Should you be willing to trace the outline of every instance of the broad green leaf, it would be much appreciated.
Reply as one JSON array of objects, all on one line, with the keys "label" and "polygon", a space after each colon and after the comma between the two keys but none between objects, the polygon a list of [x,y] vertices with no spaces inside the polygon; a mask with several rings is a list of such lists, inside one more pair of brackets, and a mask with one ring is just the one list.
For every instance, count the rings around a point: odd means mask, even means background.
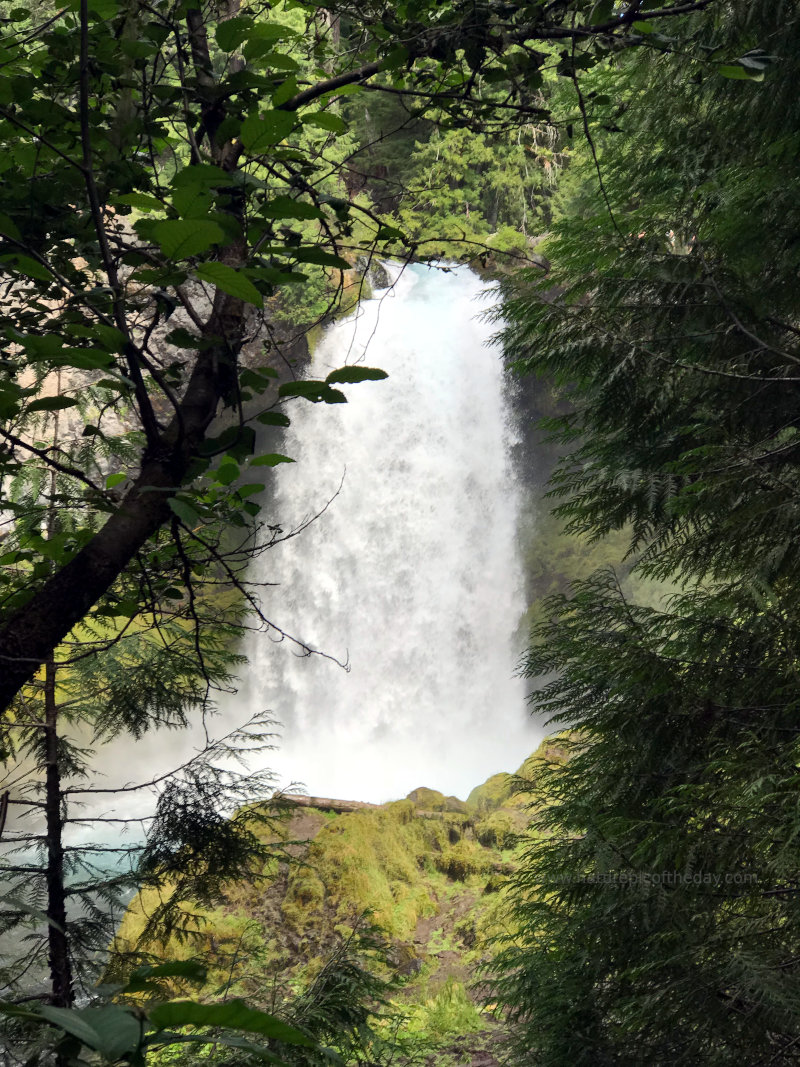
[{"label": "broad green leaf", "polygon": [[112,203],[132,207],[142,211],[148,212],[156,210],[164,210],[164,205],[156,197],[145,193],[135,192],[114,197]]},{"label": "broad green leaf", "polygon": [[214,244],[221,243],[224,239],[224,234],[220,226],[213,221],[192,219],[193,220],[167,220],[158,222],[153,225],[151,231],[153,239],[158,243],[165,255],[172,259],[183,259],[207,252]]},{"label": "broad green leaf", "polygon": [[263,297],[250,280],[240,271],[219,262],[207,262],[196,267],[196,273],[199,278],[214,285],[226,293],[258,307],[263,307]]},{"label": "broad green leaf", "polygon": [[108,1060],[114,1061],[137,1048],[142,1030],[140,1021],[128,1011],[118,1005],[107,1005],[76,1010],[44,1005],[38,1009],[43,1018],[75,1037]]},{"label": "broad green leaf", "polygon": [[247,117],[242,125],[240,133],[240,139],[245,148],[253,154],[258,154],[275,145],[289,135],[295,124],[295,116],[290,112],[273,110],[267,112],[262,115],[252,114]]},{"label": "broad green leaf", "polygon": [[252,18],[245,16],[238,16],[219,23],[215,31],[216,43],[223,52],[232,52],[245,40],[252,31],[255,24]]},{"label": "broad green leaf", "polygon": [[219,484],[227,486],[233,483],[240,476],[240,469],[237,463],[233,461],[227,461],[222,463],[218,469],[214,474],[216,480]]},{"label": "broad green leaf", "polygon": [[233,181],[232,175],[216,165],[209,163],[187,165],[177,172],[171,182],[173,189],[184,188],[197,188],[208,189],[229,187]]},{"label": "broad green leaf", "polygon": [[119,472],[109,475],[106,479],[106,488],[113,488],[126,480],[127,476],[126,474]]},{"label": "broad green leaf", "polygon": [[241,461],[253,454],[255,447],[255,430],[249,426],[232,426],[223,431],[219,436],[206,439],[198,448],[199,454],[207,456],[216,454],[226,451],[236,460]]},{"label": "broad green leaf", "polygon": [[211,212],[214,198],[210,190],[200,185],[188,185],[175,187],[172,199],[172,205],[175,211],[183,218],[204,218]]},{"label": "broad green leaf", "polygon": [[402,45],[395,45],[387,55],[384,61],[384,69],[388,71],[399,70],[407,65],[409,58],[409,52],[407,48]]},{"label": "broad green leaf", "polygon": [[292,98],[298,91],[298,85],[297,80],[293,75],[284,81],[273,94],[272,99],[274,107],[280,107]]},{"label": "broad green leaf", "polygon": [[32,401],[27,408],[28,412],[43,411],[57,411],[76,406],[79,402],[75,398],[63,396],[53,396],[51,397],[45,397]]},{"label": "broad green leaf", "polygon": [[248,62],[255,63],[276,70],[292,72],[300,70],[300,65],[285,53],[275,52],[269,42],[250,42],[247,50],[248,54]]},{"label": "broad green leaf", "polygon": [[719,73],[726,78],[736,80],[761,81],[765,78],[763,70],[749,70],[738,64],[736,65],[720,65],[718,68]]},{"label": "broad green leaf", "polygon": [[332,253],[320,248],[310,247],[297,249],[293,251],[293,255],[298,261],[320,265],[335,267],[344,270],[351,269],[351,264],[346,260]]},{"label": "broad green leaf", "polygon": [[593,26],[601,25],[611,20],[614,8],[615,0],[598,0],[590,12],[588,19],[588,25]]},{"label": "broad green leaf", "polygon": [[379,240],[406,240],[404,233],[397,228],[383,223],[379,228],[377,235]]},{"label": "broad green leaf", "polygon": [[[264,1061],[284,1067],[289,1067],[286,1063],[270,1051],[243,1038],[239,1038],[231,1034],[216,1034],[212,1037],[196,1034],[173,1033],[161,1031],[145,1037],[143,1044],[149,1047],[163,1048],[174,1045],[189,1044],[208,1046],[212,1045],[243,1050]],[[251,505],[244,503],[243,509],[247,511]],[[258,513],[258,507],[253,505]]]},{"label": "broad green leaf", "polygon": [[114,362],[114,356],[100,349],[92,348],[64,348],[58,355],[50,358],[53,364],[59,366],[69,366],[79,369],[90,370],[110,367]]},{"label": "broad green leaf", "polygon": [[17,240],[21,240],[21,235],[19,230],[15,223],[6,214],[0,214],[0,234],[2,234]]},{"label": "broad green leaf", "polygon": [[314,380],[287,382],[280,386],[278,394],[282,397],[301,397],[316,403],[320,402],[331,403],[347,403],[347,397],[338,390],[332,388],[328,383]]},{"label": "broad green leaf", "polygon": [[36,280],[45,281],[52,281],[52,276],[49,270],[41,263],[29,256],[18,253],[0,256],[0,264]]},{"label": "broad green leaf", "polygon": [[251,274],[263,279],[273,285],[298,284],[308,281],[308,276],[300,272],[269,267],[251,268]]},{"label": "broad green leaf", "polygon": [[353,384],[365,381],[374,381],[388,378],[388,374],[380,369],[355,365],[353,366],[346,366],[333,371],[326,378],[327,384]]},{"label": "broad green leaf", "polygon": [[264,412],[256,416],[256,421],[264,425],[271,425],[287,427],[291,424],[290,418],[281,412]]},{"label": "broad green leaf", "polygon": [[178,327],[167,334],[164,338],[165,342],[175,347],[186,349],[198,349],[202,347],[202,340],[183,327]]},{"label": "broad green leaf", "polygon": [[159,1029],[192,1025],[197,1026],[220,1027],[248,1033],[254,1033],[289,1044],[314,1047],[315,1043],[299,1030],[264,1012],[250,1007],[239,998],[222,1003],[206,1004],[189,1001],[176,1001],[158,1006],[150,1012],[150,1022]]},{"label": "broad green leaf", "polygon": [[239,380],[242,387],[252,389],[260,393],[268,388],[277,375],[273,368],[267,367],[260,368],[244,368],[240,373]]},{"label": "broad green leaf", "polygon": [[296,461],[282,454],[266,454],[255,457],[250,461],[250,466],[268,466],[273,467],[282,463],[292,463]]},{"label": "broad green leaf", "polygon": [[329,111],[319,111],[314,113],[303,115],[302,120],[303,124],[319,128],[328,131],[336,133],[344,133],[347,129],[347,125],[341,117]]},{"label": "broad green leaf", "polygon": [[266,217],[274,219],[282,219],[289,218],[301,220],[320,219],[324,217],[320,209],[314,205],[285,196],[279,196],[267,202],[261,209],[261,214]]},{"label": "broad green leaf", "polygon": [[183,522],[188,526],[196,526],[200,521],[200,515],[189,502],[180,497],[173,497],[168,499],[167,503],[174,514]]}]

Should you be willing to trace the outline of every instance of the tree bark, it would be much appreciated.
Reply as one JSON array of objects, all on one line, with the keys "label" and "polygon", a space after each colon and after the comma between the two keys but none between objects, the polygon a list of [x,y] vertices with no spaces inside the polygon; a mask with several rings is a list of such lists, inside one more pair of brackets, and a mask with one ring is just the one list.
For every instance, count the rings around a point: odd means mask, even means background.
[{"label": "tree bark", "polygon": [[73,979],[67,932],[66,895],[64,859],[61,769],[59,761],[58,708],[56,697],[56,667],[52,655],[45,663],[45,713],[44,736],[45,762],[45,807],[47,862],[46,872],[48,937],[48,957],[51,985],[50,1003],[60,1007],[71,1007],[74,1001]]}]

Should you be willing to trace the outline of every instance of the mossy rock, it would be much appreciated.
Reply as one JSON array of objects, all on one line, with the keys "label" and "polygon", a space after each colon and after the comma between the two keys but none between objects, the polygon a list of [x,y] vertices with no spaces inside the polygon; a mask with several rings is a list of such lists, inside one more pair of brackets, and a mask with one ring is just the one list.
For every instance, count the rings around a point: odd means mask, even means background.
[{"label": "mossy rock", "polygon": [[501,807],[509,800],[513,792],[513,779],[511,775],[502,772],[492,776],[481,785],[473,789],[469,795],[466,804],[468,809],[482,813],[491,811]]},{"label": "mossy rock", "polygon": [[455,881],[465,881],[471,874],[484,874],[490,869],[491,863],[490,859],[481,847],[464,839],[456,844],[443,850],[435,859],[436,867],[443,873]]},{"label": "mossy rock", "polygon": [[446,796],[439,791],[420,786],[407,795],[407,800],[411,801],[416,809],[426,811],[436,811],[458,813],[467,813],[467,805],[456,796]]},{"label": "mossy rock", "polygon": [[514,843],[518,832],[518,828],[510,811],[496,810],[475,824],[475,836],[479,843],[486,848],[496,848],[502,850],[512,847]]}]

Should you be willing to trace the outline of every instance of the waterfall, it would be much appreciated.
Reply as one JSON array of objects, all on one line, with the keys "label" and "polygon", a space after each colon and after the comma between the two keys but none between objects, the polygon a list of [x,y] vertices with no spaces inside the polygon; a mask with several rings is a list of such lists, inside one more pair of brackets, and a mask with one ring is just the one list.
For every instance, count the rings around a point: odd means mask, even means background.
[{"label": "waterfall", "polygon": [[522,683],[514,674],[517,651],[513,636],[523,608],[522,577],[515,547],[519,500],[508,457],[514,438],[505,403],[500,355],[488,343],[492,328],[481,320],[483,282],[466,268],[445,270],[418,265],[397,273],[393,287],[364,302],[356,314],[330,328],[315,351],[308,376],[321,379],[334,368],[358,362],[386,370],[389,379],[344,387],[350,403],[330,406],[297,401],[291,411],[292,425],[281,449],[297,462],[278,469],[270,516],[287,532],[321,512],[304,532],[279,544],[256,561],[256,580],[278,584],[263,594],[265,612],[281,629],[351,666],[348,672],[321,656],[297,657],[288,643],[275,644],[274,634],[254,633],[244,649],[250,664],[231,708],[239,717],[268,708],[282,725],[280,749],[268,755],[282,782],[301,781],[311,794],[377,801],[399,797],[422,784],[461,796],[497,770],[514,770],[539,740],[528,719]]}]

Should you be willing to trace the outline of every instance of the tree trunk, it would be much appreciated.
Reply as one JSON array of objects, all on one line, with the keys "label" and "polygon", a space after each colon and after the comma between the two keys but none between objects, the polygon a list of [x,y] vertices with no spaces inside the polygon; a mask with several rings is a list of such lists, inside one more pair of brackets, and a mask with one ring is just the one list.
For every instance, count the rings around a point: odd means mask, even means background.
[{"label": "tree trunk", "polygon": [[74,1001],[73,981],[66,925],[66,894],[64,860],[61,770],[59,762],[58,709],[56,698],[56,667],[52,655],[45,663],[45,714],[44,737],[46,779],[45,784],[45,807],[47,858],[46,876],[49,961],[51,985],[50,1003],[60,1007],[71,1007]]}]

